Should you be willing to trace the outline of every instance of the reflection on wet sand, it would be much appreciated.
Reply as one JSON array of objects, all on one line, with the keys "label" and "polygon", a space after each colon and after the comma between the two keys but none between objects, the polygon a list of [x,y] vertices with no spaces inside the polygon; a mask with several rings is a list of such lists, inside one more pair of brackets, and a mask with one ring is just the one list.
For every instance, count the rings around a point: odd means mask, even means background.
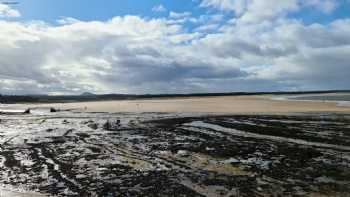
[{"label": "reflection on wet sand", "polygon": [[[0,184],[25,191],[34,191],[51,195],[76,196],[171,196],[175,193],[181,196],[269,196],[274,195],[293,196],[338,196],[350,193],[350,116],[345,114],[316,113],[293,115],[224,115],[218,116],[194,113],[92,113],[68,111],[47,112],[39,114],[0,115],[0,172]],[[22,193],[24,197],[30,194]]]}]

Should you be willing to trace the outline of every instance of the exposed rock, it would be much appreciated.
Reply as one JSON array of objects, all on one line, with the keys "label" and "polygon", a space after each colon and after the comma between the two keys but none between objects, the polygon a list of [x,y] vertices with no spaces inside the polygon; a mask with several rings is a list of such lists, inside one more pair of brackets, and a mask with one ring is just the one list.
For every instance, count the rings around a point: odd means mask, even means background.
[{"label": "exposed rock", "polygon": [[142,114],[123,114],[65,113],[49,114],[44,117],[37,115],[25,116],[21,113],[13,115],[0,115],[2,122],[0,126],[0,157],[1,169],[0,184],[42,192],[52,196],[217,196],[310,196],[314,191],[317,195],[330,196],[348,196],[350,180],[350,143],[349,132],[350,118],[339,114],[320,117],[316,114],[305,116],[211,116],[189,117],[189,115],[152,113]]},{"label": "exposed rock", "polygon": [[96,123],[91,123],[87,125],[89,126],[88,127],[95,130],[98,129],[98,124]]},{"label": "exposed rock", "polygon": [[54,108],[50,108],[50,113],[55,113],[59,111],[60,110],[58,110]]},{"label": "exposed rock", "polygon": [[29,109],[27,109],[22,113],[26,114],[30,114],[31,113],[31,109],[27,108]]}]

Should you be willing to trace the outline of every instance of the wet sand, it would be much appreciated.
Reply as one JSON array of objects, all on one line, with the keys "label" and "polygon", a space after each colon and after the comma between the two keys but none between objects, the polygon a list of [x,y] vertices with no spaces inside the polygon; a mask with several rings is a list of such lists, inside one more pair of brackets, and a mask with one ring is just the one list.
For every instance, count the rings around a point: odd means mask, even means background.
[{"label": "wet sand", "polygon": [[92,112],[172,112],[180,113],[184,112],[189,113],[214,113],[237,114],[271,114],[288,113],[311,112],[350,112],[350,107],[338,106],[336,102],[310,101],[273,100],[270,96],[225,96],[221,97],[202,97],[182,98],[160,99],[136,100],[112,101],[85,102],[73,103],[42,104],[38,105],[30,105],[30,107],[53,107],[61,109],[78,109],[79,111]]},{"label": "wet sand", "polygon": [[[0,191],[0,196],[37,197],[34,191],[51,196],[68,196],[72,197],[89,196],[103,197],[110,196],[150,196],[154,197],[173,196],[223,196],[259,197],[265,196],[347,196],[350,192],[350,116],[345,114],[277,115],[225,115],[219,116],[167,113],[78,113],[67,111],[62,111],[43,115],[28,114],[24,115],[0,115],[0,185],[14,189]],[[16,192],[17,187],[20,192]]]},{"label": "wet sand", "polygon": [[[0,113],[0,181],[0,185],[15,189],[11,190],[0,189],[0,196],[39,196],[34,191],[44,194],[60,196],[173,196],[174,192],[180,196],[347,196],[350,192],[350,107],[338,107],[335,102],[318,102],[274,100],[269,96],[229,96],[225,97],[204,97],[160,99],[49,104],[3,105],[8,111],[32,108],[31,113]],[[61,109],[56,112],[50,112],[50,107]],[[63,109],[77,109],[72,111]]]}]

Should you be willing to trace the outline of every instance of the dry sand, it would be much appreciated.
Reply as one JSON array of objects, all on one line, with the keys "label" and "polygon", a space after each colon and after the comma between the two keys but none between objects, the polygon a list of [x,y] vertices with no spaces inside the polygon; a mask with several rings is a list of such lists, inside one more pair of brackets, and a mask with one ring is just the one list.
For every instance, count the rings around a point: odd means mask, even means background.
[{"label": "dry sand", "polygon": [[53,107],[61,109],[77,109],[88,112],[171,112],[206,113],[244,114],[262,114],[285,113],[312,112],[350,112],[350,107],[337,106],[337,102],[309,101],[272,100],[270,96],[223,96],[221,97],[200,97],[182,98],[160,99],[136,100],[112,101],[85,102],[73,103],[41,104],[40,107]]}]

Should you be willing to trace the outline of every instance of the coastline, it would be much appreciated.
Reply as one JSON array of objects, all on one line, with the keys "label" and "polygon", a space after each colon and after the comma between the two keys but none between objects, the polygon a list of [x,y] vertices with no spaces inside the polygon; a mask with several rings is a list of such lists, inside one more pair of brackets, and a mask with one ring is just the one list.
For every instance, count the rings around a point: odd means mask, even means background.
[{"label": "coastline", "polygon": [[[326,94],[306,94],[290,96],[291,95],[280,95],[272,96],[271,98],[272,100],[283,101],[290,101],[309,102],[321,102],[332,103],[336,103],[338,107],[350,107],[350,100],[325,99],[321,99],[321,97],[334,96],[350,96],[350,94],[329,93],[328,93]],[[311,100],[312,97],[316,97],[312,99]]]}]

